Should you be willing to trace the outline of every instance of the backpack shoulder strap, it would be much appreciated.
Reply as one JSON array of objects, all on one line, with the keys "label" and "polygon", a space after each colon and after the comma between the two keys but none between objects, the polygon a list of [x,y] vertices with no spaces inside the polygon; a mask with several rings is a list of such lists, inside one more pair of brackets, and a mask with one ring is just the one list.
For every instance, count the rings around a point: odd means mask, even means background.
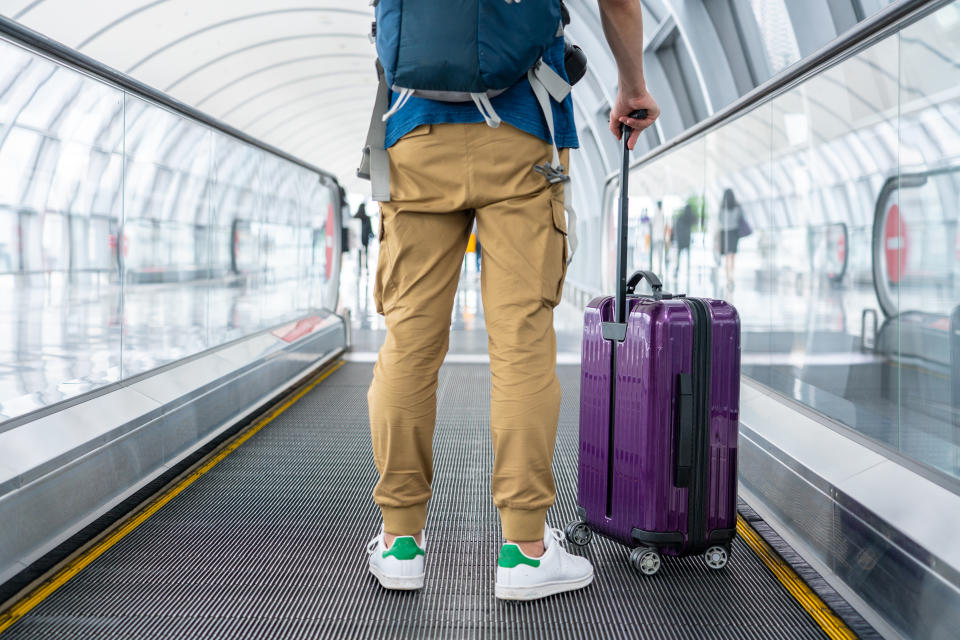
[{"label": "backpack shoulder strap", "polygon": [[357,177],[371,180],[371,198],[376,201],[386,202],[390,200],[390,188],[389,155],[384,147],[385,143],[386,125],[384,117],[388,110],[389,94],[382,65],[377,60],[378,87],[374,107],[369,126],[360,166],[357,171]]},{"label": "backpack shoulder strap", "polygon": [[560,181],[550,179],[557,176],[555,172],[559,171],[562,177],[562,168],[560,164],[554,125],[553,108],[550,99],[552,98],[559,103],[563,101],[571,91],[571,87],[562,77],[540,59],[535,66],[528,71],[528,80],[538,101],[546,122],[554,149],[552,163],[543,169],[552,170],[553,175],[545,174],[551,182]]},{"label": "backpack shoulder strap", "polygon": [[535,66],[528,71],[528,79],[545,118],[553,147],[553,162],[546,165],[535,165],[534,170],[544,175],[551,184],[558,182],[564,182],[564,205],[567,216],[567,240],[569,245],[568,264],[577,250],[578,240],[576,231],[577,217],[573,207],[570,189],[570,176],[564,173],[564,168],[560,163],[559,151],[557,143],[551,98],[561,104],[573,87],[541,59]]}]

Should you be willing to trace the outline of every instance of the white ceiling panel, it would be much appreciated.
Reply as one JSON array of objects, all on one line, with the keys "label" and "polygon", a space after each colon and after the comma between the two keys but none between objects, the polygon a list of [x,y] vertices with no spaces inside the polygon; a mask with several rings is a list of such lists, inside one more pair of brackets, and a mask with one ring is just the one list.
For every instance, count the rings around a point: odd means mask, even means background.
[{"label": "white ceiling panel", "polygon": [[252,122],[272,113],[291,108],[297,110],[302,110],[305,105],[312,106],[315,98],[319,95],[331,100],[337,97],[325,93],[341,92],[349,88],[360,89],[366,96],[371,90],[371,85],[375,85],[374,79],[364,77],[372,75],[368,69],[355,68],[351,73],[337,73],[333,78],[329,72],[294,79],[265,89],[262,93],[236,105],[224,113],[228,115],[238,122]]},{"label": "white ceiling panel", "polygon": [[[364,45],[363,50],[369,53],[372,49],[363,31],[365,21],[357,20],[355,15],[352,20],[332,21],[329,12],[315,10],[299,10],[272,13],[263,11],[194,29],[183,29],[187,32],[177,38],[177,32],[165,34],[158,47],[130,51],[127,59],[135,62],[123,70],[130,73],[141,73],[157,80],[158,87],[167,87],[180,76],[168,65],[187,58],[194,64],[203,64],[231,52],[242,50],[252,45],[280,41],[287,37],[313,34],[327,36],[299,45],[315,49],[319,47],[331,53],[343,50],[347,44],[350,50],[356,51],[358,43]],[[271,55],[270,49],[259,52],[263,56]],[[281,50],[278,55],[287,55]]]},{"label": "white ceiling panel", "polygon": [[[277,64],[306,58],[313,58],[312,71],[331,71],[331,65],[338,69],[346,63],[372,70],[370,63],[370,46],[366,36],[361,35],[319,34],[293,34],[268,40],[225,47],[219,52],[206,58],[196,56],[196,66],[189,71],[175,78],[171,77],[161,88],[165,91],[188,95],[205,96],[211,88],[268,66],[275,68]],[[338,38],[334,47],[329,40],[332,36]]]},{"label": "white ceiling panel", "polygon": [[265,94],[290,91],[298,84],[306,81],[315,76],[321,76],[332,87],[362,79],[366,76],[370,78],[371,96],[376,85],[372,63],[360,63],[353,61],[349,64],[332,69],[341,60],[309,57],[303,60],[297,60],[251,70],[238,78],[211,84],[204,96],[191,103],[204,111],[217,114],[232,114],[248,100],[258,99]]}]

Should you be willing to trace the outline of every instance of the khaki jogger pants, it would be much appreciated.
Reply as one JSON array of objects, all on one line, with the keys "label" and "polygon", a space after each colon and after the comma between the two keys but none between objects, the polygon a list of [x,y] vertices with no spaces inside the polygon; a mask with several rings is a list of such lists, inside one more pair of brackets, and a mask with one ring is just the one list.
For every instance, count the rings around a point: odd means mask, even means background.
[{"label": "khaki jogger pants", "polygon": [[[556,339],[553,328],[553,309],[560,301],[567,256],[562,184],[551,185],[532,166],[552,161],[552,146],[505,123],[495,130],[482,123],[423,125],[408,133],[390,149],[391,201],[381,205],[380,250],[374,293],[377,310],[385,316],[388,336],[380,350],[368,396],[374,457],[380,478],[373,495],[382,512],[386,533],[412,535],[424,528],[433,472],[432,441],[435,423],[438,371],[447,351],[452,309],[468,239],[476,218],[478,240],[483,246],[481,286],[492,377],[491,428],[495,459],[492,486],[494,502],[499,510],[505,539],[529,542],[543,538],[546,511],[556,499],[552,468],[561,393],[556,374]],[[561,162],[567,167],[568,151],[564,149]]]}]

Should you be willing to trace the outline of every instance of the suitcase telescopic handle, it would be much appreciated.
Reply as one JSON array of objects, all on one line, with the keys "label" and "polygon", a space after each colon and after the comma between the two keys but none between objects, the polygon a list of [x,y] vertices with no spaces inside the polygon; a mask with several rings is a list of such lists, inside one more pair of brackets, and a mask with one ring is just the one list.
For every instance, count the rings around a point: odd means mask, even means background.
[{"label": "suitcase telescopic handle", "polygon": [[[617,286],[615,302],[615,322],[621,324],[625,322],[627,277],[626,272],[628,209],[628,190],[629,156],[628,142],[631,130],[631,126],[621,123],[622,159],[620,178],[619,211],[617,250]],[[646,119],[648,115],[647,109],[641,109],[631,113],[629,117],[635,119]]]}]

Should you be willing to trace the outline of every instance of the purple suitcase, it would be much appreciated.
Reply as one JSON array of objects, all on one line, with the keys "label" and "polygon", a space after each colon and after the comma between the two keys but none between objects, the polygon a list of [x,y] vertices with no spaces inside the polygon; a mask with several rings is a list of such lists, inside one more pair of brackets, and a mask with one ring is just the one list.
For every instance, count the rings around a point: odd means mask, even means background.
[{"label": "purple suitcase", "polygon": [[[566,526],[567,538],[578,545],[588,544],[594,531],[633,547],[629,560],[641,572],[651,576],[659,570],[663,555],[703,554],[709,567],[720,570],[728,560],[736,525],[738,407],[740,375],[740,335],[738,314],[727,302],[666,294],[654,273],[637,272],[627,281],[625,274],[627,152],[625,148],[621,192],[620,238],[618,244],[618,296],[593,299],[586,310],[582,353],[578,501],[579,520]],[[653,296],[631,295],[643,277],[651,284]]]}]

